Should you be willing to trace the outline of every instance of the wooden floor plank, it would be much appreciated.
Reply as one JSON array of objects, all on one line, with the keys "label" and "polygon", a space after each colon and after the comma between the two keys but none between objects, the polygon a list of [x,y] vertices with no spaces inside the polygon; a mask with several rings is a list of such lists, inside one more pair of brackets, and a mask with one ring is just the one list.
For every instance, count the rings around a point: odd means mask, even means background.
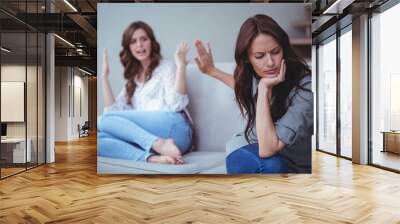
[{"label": "wooden floor plank", "polygon": [[96,139],[92,136],[81,140],[56,144],[56,163],[42,166],[0,181],[0,223],[212,223],[400,223],[400,175],[373,167],[353,164],[347,160],[341,159],[319,152],[313,152],[313,173],[309,175],[256,175],[226,176],[218,175],[196,176],[186,175],[182,176],[110,175],[96,175]]}]

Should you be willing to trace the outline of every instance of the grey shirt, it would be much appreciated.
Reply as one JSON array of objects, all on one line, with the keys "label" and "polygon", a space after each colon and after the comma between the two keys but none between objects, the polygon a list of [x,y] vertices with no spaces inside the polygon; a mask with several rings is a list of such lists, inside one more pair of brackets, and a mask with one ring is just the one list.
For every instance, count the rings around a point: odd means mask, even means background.
[{"label": "grey shirt", "polygon": [[312,148],[313,122],[313,97],[311,80],[311,76],[309,74],[301,80],[298,85],[305,89],[303,89],[296,87],[290,92],[286,101],[288,108],[287,112],[275,123],[275,126],[278,137],[286,146],[279,153],[289,161],[289,166],[296,172],[311,172],[311,156]]},{"label": "grey shirt", "polygon": [[[299,84],[303,89],[296,87],[291,90],[286,101],[287,111],[275,124],[276,131],[279,139],[286,145],[279,153],[281,155],[286,159],[291,172],[302,173],[311,173],[311,162],[312,142],[311,138],[313,133],[313,96],[311,82],[311,76],[309,75],[300,80]],[[233,151],[242,147],[248,144],[244,136],[244,133],[240,133],[235,135],[227,142],[226,149],[227,156]],[[256,137],[255,129],[253,129],[253,135],[249,138],[254,140],[250,143],[256,143]]]}]

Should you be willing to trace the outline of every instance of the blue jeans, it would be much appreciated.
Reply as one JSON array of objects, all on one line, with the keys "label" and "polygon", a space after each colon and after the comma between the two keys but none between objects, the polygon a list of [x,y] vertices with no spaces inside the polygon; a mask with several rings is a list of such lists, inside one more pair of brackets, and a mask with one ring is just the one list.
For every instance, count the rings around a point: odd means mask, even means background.
[{"label": "blue jeans", "polygon": [[257,143],[246,145],[230,153],[226,158],[226,166],[228,174],[238,174],[261,173],[288,173],[289,171],[286,159],[279,154],[263,159],[259,157],[259,147]]},{"label": "blue jeans", "polygon": [[172,138],[183,155],[188,150],[191,144],[192,135],[192,131],[189,125],[181,113],[175,112],[171,112],[147,111],[145,112],[130,110],[124,111],[114,111],[103,114],[98,120],[98,155],[100,156],[137,161],[147,161],[148,157],[154,154],[151,148],[153,144],[157,139],[161,138],[165,139]]}]

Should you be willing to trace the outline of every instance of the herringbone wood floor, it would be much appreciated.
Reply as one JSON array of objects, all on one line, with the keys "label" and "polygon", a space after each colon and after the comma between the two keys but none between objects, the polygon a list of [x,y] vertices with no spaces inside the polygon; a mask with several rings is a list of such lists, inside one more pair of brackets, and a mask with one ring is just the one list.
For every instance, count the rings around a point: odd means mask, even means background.
[{"label": "herringbone wood floor", "polygon": [[178,223],[375,223],[400,223],[400,175],[368,166],[353,165],[350,161],[336,158],[316,151],[313,155],[313,174],[309,175],[269,176],[254,175],[250,176],[131,176],[124,175],[112,176],[100,176],[96,174],[96,141],[94,137],[66,144],[56,144],[56,163],[40,167],[4,180],[0,182],[0,223]]}]

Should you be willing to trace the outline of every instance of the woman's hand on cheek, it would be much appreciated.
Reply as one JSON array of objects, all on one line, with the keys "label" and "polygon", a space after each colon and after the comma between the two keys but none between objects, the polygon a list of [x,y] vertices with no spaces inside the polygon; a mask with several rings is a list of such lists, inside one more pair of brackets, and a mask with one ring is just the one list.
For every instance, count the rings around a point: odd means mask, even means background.
[{"label": "woman's hand on cheek", "polygon": [[178,47],[175,54],[175,60],[178,68],[179,67],[183,67],[187,65],[188,63],[187,58],[187,54],[189,50],[189,48],[186,42],[181,42]]},{"label": "woman's hand on cheek", "polygon": [[259,82],[258,87],[259,91],[268,90],[266,89],[271,89],[272,87],[277,85],[285,80],[286,66],[286,64],[284,60],[281,61],[280,71],[279,73],[276,77],[272,78],[261,78]]}]

